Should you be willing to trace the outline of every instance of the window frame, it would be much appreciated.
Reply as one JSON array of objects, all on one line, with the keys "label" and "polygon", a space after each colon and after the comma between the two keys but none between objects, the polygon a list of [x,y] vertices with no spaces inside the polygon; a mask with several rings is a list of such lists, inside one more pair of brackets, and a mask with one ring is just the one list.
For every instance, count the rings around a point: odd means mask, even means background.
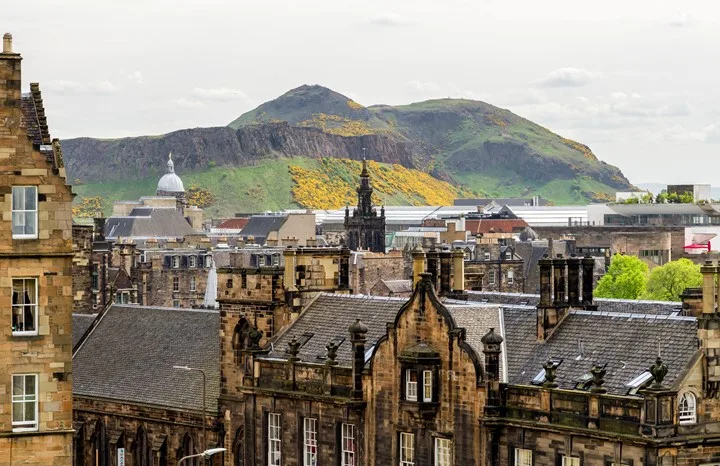
[{"label": "window frame", "polygon": [[196,277],[195,276],[191,276],[190,279],[190,284],[189,291],[193,292],[197,291]]},{"label": "window frame", "polygon": [[356,455],[355,434],[355,424],[341,423],[341,455],[340,462],[341,466],[356,466],[355,455]]},{"label": "window frame", "polygon": [[[39,430],[39,378],[37,373],[22,373],[20,374],[12,374],[11,379],[11,423],[13,432],[30,432]],[[15,404],[23,404],[22,412],[24,417],[27,413],[25,406],[28,403],[34,403],[34,412],[33,410],[34,419],[30,422],[25,420],[19,421],[15,421]],[[29,377],[34,378],[34,393],[30,396],[35,398],[31,400],[27,400],[28,395],[25,389],[26,385],[26,381]],[[22,377],[23,383],[23,393],[15,396],[16,378]],[[17,397],[22,399],[16,400]]]},{"label": "window frame", "polygon": [[[12,186],[11,193],[11,231],[12,239],[38,239],[39,235],[39,205],[38,186],[26,185],[20,185],[16,186]],[[27,218],[24,214],[29,212],[34,212],[34,233],[30,234],[26,233],[15,233],[12,231],[15,225],[15,213],[23,214],[23,220],[26,222]],[[34,209],[25,209],[26,199],[24,190],[30,188],[34,190]],[[23,209],[15,209],[15,189],[23,189]],[[24,222],[22,226],[27,226]]]},{"label": "window frame", "polygon": [[514,284],[514,271],[513,269],[509,269],[507,272],[506,277],[506,281],[508,285],[510,285]]},{"label": "window frame", "polygon": [[422,372],[423,402],[433,402],[433,370],[424,369]]},{"label": "window frame", "polygon": [[172,307],[175,308],[181,308],[181,303],[180,299],[176,298],[172,300]]},{"label": "window frame", "polygon": [[174,276],[172,280],[173,280],[173,284],[172,286],[173,292],[179,292],[180,290],[180,280],[179,276]]},{"label": "window frame", "polygon": [[[533,466],[534,462],[532,461],[534,460],[533,455],[533,451],[529,449],[514,447],[514,466]],[[529,454],[529,461],[527,461],[528,458],[524,456]]]},{"label": "window frame", "polygon": [[188,267],[191,268],[196,268],[197,266],[197,256],[191,255],[190,254],[188,261]]},{"label": "window frame", "polygon": [[582,462],[580,457],[578,456],[566,455],[562,455],[561,458],[561,466],[581,466]]},{"label": "window frame", "polygon": [[180,256],[178,255],[173,255],[172,258],[171,264],[173,269],[179,269],[180,267]]},{"label": "window frame", "polygon": [[[678,424],[683,425],[697,424],[697,398],[694,393],[687,391],[682,395],[678,404]],[[687,399],[689,402],[687,406],[684,410],[683,408],[683,404]]]},{"label": "window frame", "polygon": [[399,466],[415,466],[415,453],[414,434],[410,432],[400,432],[398,440]]},{"label": "window frame", "polygon": [[282,436],[281,413],[268,413],[268,429],[267,434],[268,448],[267,452],[268,452],[267,462],[268,466],[280,466],[282,463]]},{"label": "window frame", "polygon": [[[407,401],[418,402],[418,371],[415,369],[405,369],[405,395],[404,399]],[[414,381],[411,381],[411,375],[414,375],[415,379]]]},{"label": "window frame", "polygon": [[[439,437],[434,437],[434,466],[452,466],[452,439]],[[441,444],[446,443],[446,446]]]},{"label": "window frame", "polygon": [[318,462],[317,422],[317,418],[304,417],[303,422],[303,466],[317,466]]},{"label": "window frame", "polygon": [[[13,336],[34,336],[38,335],[39,311],[39,305],[38,301],[39,297],[39,281],[37,277],[11,277],[11,286],[14,291],[15,281],[23,281],[23,291],[25,290],[24,283],[26,281],[32,280],[34,283],[34,289],[33,304],[16,304],[12,303],[12,293],[11,296],[11,328]],[[24,313],[27,306],[33,307],[33,330],[29,331],[25,330],[12,330],[13,325],[12,321],[14,314],[15,308],[19,308],[23,323],[24,325]]]},{"label": "window frame", "polygon": [[490,270],[488,273],[488,284],[491,285],[495,285],[496,283],[496,274],[495,270]]}]

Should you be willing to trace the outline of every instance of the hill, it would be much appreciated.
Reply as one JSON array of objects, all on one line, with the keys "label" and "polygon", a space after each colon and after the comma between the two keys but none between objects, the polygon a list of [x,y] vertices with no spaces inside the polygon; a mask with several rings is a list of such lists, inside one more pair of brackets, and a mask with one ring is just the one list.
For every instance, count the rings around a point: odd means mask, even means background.
[{"label": "hill", "polygon": [[[168,151],[173,151],[177,171],[185,178],[202,173],[215,173],[218,168],[247,170],[261,166],[278,170],[290,170],[286,159],[304,159],[299,165],[327,158],[360,160],[366,152],[369,159],[420,171],[465,190],[495,196],[522,196],[539,195],[557,203],[582,203],[612,199],[614,191],[633,189],[619,169],[599,160],[586,145],[564,138],[511,112],[483,102],[460,99],[440,99],[399,106],[378,105],[366,107],[332,90],[319,86],[301,86],[240,116],[226,127],[186,129],[162,135],[108,140],[81,138],[62,141],[69,178],[85,184],[84,193],[101,192],[103,183],[135,178],[142,172],[150,180],[161,176]],[[268,202],[265,209],[307,204],[293,195],[292,187],[285,185],[286,194],[272,196],[290,200],[287,204]],[[249,210],[249,206],[259,205],[255,200],[240,196],[234,200],[233,211]],[[319,164],[326,178],[333,173],[328,164]],[[283,179],[288,174],[277,172],[271,178]],[[107,196],[116,195],[105,189]],[[343,196],[333,191],[332,196]]]}]

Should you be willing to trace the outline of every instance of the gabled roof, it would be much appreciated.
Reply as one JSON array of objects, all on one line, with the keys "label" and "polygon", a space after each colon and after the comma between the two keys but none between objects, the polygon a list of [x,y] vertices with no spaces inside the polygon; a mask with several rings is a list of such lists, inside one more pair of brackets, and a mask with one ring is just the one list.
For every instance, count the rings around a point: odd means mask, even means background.
[{"label": "gabled roof", "polygon": [[698,350],[697,343],[697,322],[696,318],[661,315],[648,315],[577,310],[572,310],[546,342],[537,342],[537,314],[534,308],[503,308],[508,371],[508,383],[529,385],[542,369],[548,358],[562,361],[556,372],[559,389],[575,389],[581,377],[589,373],[594,364],[606,365],[605,386],[610,394],[628,395],[628,383],[648,369],[653,364],[658,353],[658,347],[669,370],[664,384],[671,385],[686,368]]},{"label": "gabled roof", "polygon": [[217,311],[149,307],[113,304],[100,318],[73,356],[73,394],[77,396],[87,396],[180,409],[202,410],[202,376],[198,373],[173,369],[174,365],[187,366],[204,370],[207,376],[207,412],[216,412],[219,393],[219,366],[220,362],[219,339],[220,318]]},{"label": "gabled roof", "polygon": [[112,217],[107,220],[105,226],[105,237],[109,239],[124,238],[181,237],[199,234],[190,225],[180,212],[174,208],[160,208],[142,207],[133,209],[128,217]]},{"label": "gabled roof", "polygon": [[38,83],[31,83],[30,88],[30,93],[23,94],[21,98],[21,125],[27,132],[28,137],[31,141],[34,147],[46,156],[48,161],[52,163],[54,168],[60,168],[64,166],[60,145],[58,140],[52,140],[48,127],[41,91]]},{"label": "gabled roof", "polygon": [[412,292],[412,280],[380,280],[387,288],[390,292],[397,293],[407,293]]},{"label": "gabled roof", "polygon": [[403,298],[390,298],[359,295],[339,295],[322,293],[304,310],[294,322],[283,331],[273,343],[273,350],[268,354],[267,358],[287,359],[288,344],[294,336],[299,342],[309,337],[300,349],[299,357],[305,362],[324,363],[327,351],[325,346],[332,340],[339,345],[336,361],[342,366],[350,367],[352,363],[351,344],[348,329],[358,318],[368,328],[367,339],[365,346],[367,351],[374,347],[378,340],[386,334],[386,324],[393,322],[400,309],[408,300]]},{"label": "gabled roof", "polygon": [[133,285],[131,280],[125,269],[121,268],[108,268],[109,281],[110,285],[117,290],[127,289],[131,289]]},{"label": "gabled roof", "polygon": [[72,326],[73,347],[75,347],[81,338],[90,326],[97,316],[97,314],[81,314],[73,313],[72,318]]},{"label": "gabled roof", "polygon": [[252,216],[243,228],[241,233],[243,237],[248,237],[252,236],[256,238],[267,238],[271,232],[279,230],[288,218],[287,216],[267,215],[260,216]]}]

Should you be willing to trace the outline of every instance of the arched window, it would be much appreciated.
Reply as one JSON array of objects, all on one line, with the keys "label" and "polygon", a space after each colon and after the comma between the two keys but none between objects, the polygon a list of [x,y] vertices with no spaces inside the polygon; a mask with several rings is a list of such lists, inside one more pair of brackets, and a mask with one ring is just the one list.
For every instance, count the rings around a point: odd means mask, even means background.
[{"label": "arched window", "polygon": [[74,442],[74,466],[84,466],[86,461],[85,454],[85,425],[83,424],[78,430],[73,440]]},{"label": "arched window", "polygon": [[678,413],[679,415],[679,424],[692,424],[697,422],[696,405],[696,398],[691,392],[687,392],[682,395],[679,405]]},{"label": "arched window", "polygon": [[109,441],[106,428],[104,424],[100,419],[96,423],[92,439],[93,450],[92,459],[92,465],[103,466],[110,466],[109,453]]},{"label": "arched window", "polygon": [[151,451],[148,441],[147,433],[144,426],[140,426],[136,433],[134,445],[134,466],[152,466]]},{"label": "arched window", "polygon": [[[195,449],[193,439],[189,432],[186,432],[183,438],[180,448],[178,449],[176,462],[184,457],[192,455],[199,453]],[[187,466],[199,466],[200,463],[197,458],[192,458],[194,459],[187,460],[183,464]]]},{"label": "arched window", "polygon": [[167,440],[166,438],[159,450],[158,454],[159,458],[158,465],[161,466],[168,466],[168,451]]},{"label": "arched window", "polygon": [[233,466],[244,466],[244,426],[240,426],[237,430],[233,446]]}]

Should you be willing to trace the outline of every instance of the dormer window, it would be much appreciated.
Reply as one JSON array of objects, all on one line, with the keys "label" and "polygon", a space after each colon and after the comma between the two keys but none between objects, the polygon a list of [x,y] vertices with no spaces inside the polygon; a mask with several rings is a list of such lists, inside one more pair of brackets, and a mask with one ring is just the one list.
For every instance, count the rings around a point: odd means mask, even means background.
[{"label": "dormer window", "polygon": [[197,266],[197,256],[189,256],[189,267],[192,268],[196,268]]},{"label": "dormer window", "polygon": [[417,391],[418,379],[418,375],[416,370],[406,369],[406,382],[405,399],[409,401],[417,401]]},{"label": "dormer window", "polygon": [[172,268],[174,268],[176,269],[180,267],[180,256],[172,256]]},{"label": "dormer window", "polygon": [[402,383],[402,400],[422,404],[436,402],[438,398],[436,385],[434,382],[439,371],[440,359],[439,354],[436,352],[425,343],[420,343],[403,351],[399,358],[401,365],[403,378]]},{"label": "dormer window", "polygon": [[684,425],[689,424],[693,424],[697,422],[696,405],[696,398],[691,392],[687,392],[681,397],[678,412],[678,418],[679,424]]},{"label": "dormer window", "polygon": [[433,371],[429,370],[423,370],[423,402],[433,402]]}]

